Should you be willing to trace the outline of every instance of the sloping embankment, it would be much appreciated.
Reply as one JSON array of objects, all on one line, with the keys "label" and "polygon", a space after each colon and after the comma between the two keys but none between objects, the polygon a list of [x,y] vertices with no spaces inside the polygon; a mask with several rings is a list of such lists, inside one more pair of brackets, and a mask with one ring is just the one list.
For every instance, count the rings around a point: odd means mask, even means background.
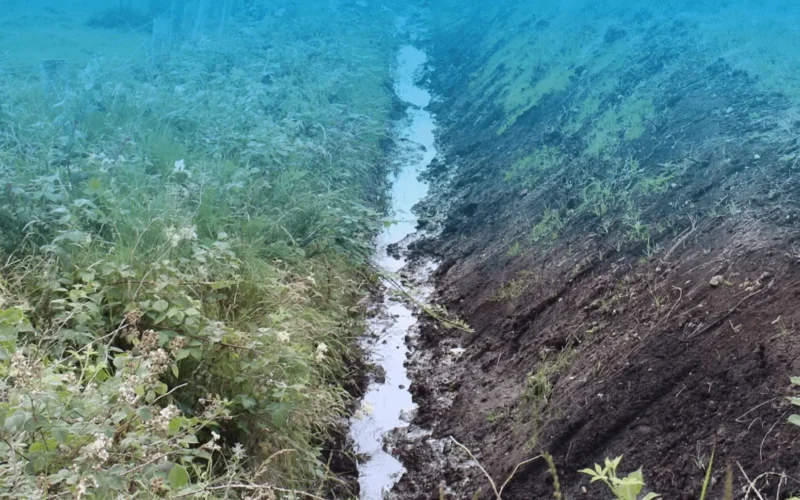
[{"label": "sloping embankment", "polygon": [[[432,169],[434,196],[420,208],[433,219],[437,235],[417,244],[416,249],[443,261],[436,275],[439,300],[475,328],[472,335],[429,327],[422,335],[423,346],[433,351],[432,360],[412,365],[413,391],[420,407],[415,423],[433,429],[435,437],[454,436],[468,447],[499,484],[522,462],[545,450],[554,456],[564,491],[571,499],[585,486],[593,499],[606,494],[576,471],[608,457],[624,455],[621,471],[643,467],[648,488],[671,498],[697,498],[711,451],[716,450],[712,495],[722,495],[725,463],[733,465],[735,492],[748,484],[742,471],[771,497],[800,485],[762,473],[784,471],[796,479],[800,454],[800,429],[787,424],[791,376],[800,374],[797,296],[800,292],[800,126],[792,84],[800,64],[786,49],[794,44],[780,17],[759,19],[731,2],[723,13],[696,7],[678,14],[659,9],[626,8],[623,1],[601,10],[571,4],[557,9],[544,1],[533,7],[506,2],[493,7],[449,9],[443,2],[433,43],[435,92],[444,98],[438,108],[445,160]],[[455,498],[465,498],[488,486],[477,468],[432,471],[423,447],[402,449],[408,473],[398,487],[404,498],[434,498],[445,481]],[[545,462],[534,461],[520,468],[503,493],[505,499],[549,498],[554,490]],[[443,346],[456,342],[467,350],[455,361]],[[774,36],[766,47],[753,43],[767,28]]]}]

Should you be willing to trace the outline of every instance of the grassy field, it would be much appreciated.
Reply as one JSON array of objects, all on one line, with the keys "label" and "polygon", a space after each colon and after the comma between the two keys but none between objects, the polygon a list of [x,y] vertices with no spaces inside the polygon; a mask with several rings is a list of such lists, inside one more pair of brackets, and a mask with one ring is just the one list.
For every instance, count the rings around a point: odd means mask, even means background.
[{"label": "grassy field", "polygon": [[[284,490],[323,491],[331,478],[320,449],[351,398],[342,387],[362,321],[357,304],[372,276],[365,264],[382,194],[381,141],[386,137],[390,99],[387,83],[393,52],[387,13],[376,8],[328,11],[324,1],[304,12],[244,12],[222,28],[174,37],[167,52],[154,57],[149,29],[123,30],[87,26],[97,11],[78,2],[76,8],[31,4],[5,13],[0,28],[0,190],[0,415],[5,423],[0,435],[0,493],[20,497],[250,497],[269,498]],[[40,60],[63,59],[66,70],[44,83]]]}]

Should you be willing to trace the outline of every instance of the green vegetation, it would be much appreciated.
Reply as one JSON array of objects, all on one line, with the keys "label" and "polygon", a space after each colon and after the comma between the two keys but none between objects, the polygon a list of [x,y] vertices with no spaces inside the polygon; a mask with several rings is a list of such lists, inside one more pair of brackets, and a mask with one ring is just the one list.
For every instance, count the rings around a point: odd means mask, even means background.
[{"label": "green vegetation", "polygon": [[516,278],[506,283],[499,288],[492,297],[491,300],[496,301],[500,301],[515,300],[521,297],[523,294],[530,286],[535,279],[535,272],[525,270],[520,272]]},{"label": "green vegetation", "polygon": [[648,120],[652,120],[655,116],[655,111],[653,103],[650,99],[629,97],[620,104],[606,111],[596,120],[590,132],[586,154],[592,156],[597,156],[601,154],[614,151],[619,144],[620,140],[632,140],[641,137],[645,131],[645,127]]},{"label": "green vegetation", "polygon": [[[795,425],[800,426],[800,415],[794,414],[789,417],[789,422]],[[789,400],[793,406],[800,407],[800,397],[790,397]],[[800,387],[800,377],[792,377],[791,382],[793,386]]]},{"label": "green vegetation", "polygon": [[532,228],[530,238],[531,242],[535,244],[539,244],[546,247],[553,243],[561,234],[565,226],[565,222],[561,214],[558,210],[546,209],[542,214],[538,223]]},{"label": "green vegetation", "polygon": [[504,172],[504,177],[506,181],[515,185],[529,189],[533,189],[539,186],[540,182],[548,176],[555,172],[563,165],[565,161],[561,152],[558,148],[544,146],[532,154],[521,159],[516,162]]},{"label": "green vegetation", "polygon": [[378,218],[368,200],[378,199],[382,186],[379,143],[387,129],[390,98],[385,84],[393,51],[385,14],[375,8],[368,27],[351,15],[320,10],[313,16],[230,22],[224,34],[207,35],[172,49],[170,57],[157,65],[138,55],[121,54],[122,64],[94,57],[119,34],[83,27],[84,19],[60,19],[71,35],[93,51],[74,50],[69,91],[43,98],[37,70],[0,73],[0,176],[5,180],[0,198],[0,415],[4,422],[0,437],[0,494],[22,498],[67,497],[99,498],[132,497],[275,498],[276,491],[323,490],[329,473],[321,454],[321,445],[342,416],[350,399],[342,386],[353,340],[362,326],[357,304],[373,277],[364,260]]},{"label": "green vegetation", "polygon": [[[627,242],[644,243],[646,247],[645,257],[650,258],[660,249],[653,241],[653,237],[664,232],[667,226],[662,223],[651,225],[644,221],[641,208],[650,197],[669,190],[673,181],[684,173],[688,165],[671,163],[660,165],[659,171],[651,173],[640,167],[640,162],[631,156],[624,159],[608,156],[601,158],[602,168],[596,173],[578,169],[572,170],[564,168],[558,149],[545,147],[535,154],[518,161],[505,173],[505,180],[515,186],[535,189],[544,185],[556,185],[551,180],[556,178],[568,196],[576,196],[578,203],[577,209],[569,210],[548,208],[543,211],[539,220],[532,228],[530,242],[547,250],[558,238],[569,221],[583,214],[591,215],[595,220],[596,226],[604,236],[609,234],[616,228],[618,232],[616,245],[620,253]],[[555,199],[557,206],[564,207],[564,196],[556,197],[549,193],[542,193]],[[509,251],[509,257],[521,253],[524,249],[515,245]]]},{"label": "green vegetation", "polygon": [[510,246],[507,252],[507,256],[511,258],[513,258],[522,254],[523,250],[521,245],[519,241],[516,241],[515,243]]},{"label": "green vegetation", "polygon": [[515,85],[505,91],[505,104],[508,115],[506,123],[497,132],[500,136],[526,112],[536,106],[542,98],[548,95],[566,90],[570,82],[570,78],[573,72],[570,68],[559,66],[546,70],[545,74],[532,86],[519,79],[514,79]]},{"label": "green vegetation", "polygon": [[640,493],[645,485],[642,470],[638,469],[624,477],[619,477],[617,473],[617,469],[622,459],[622,455],[612,460],[607,458],[603,466],[596,464],[594,469],[587,468],[579,471],[591,477],[591,482],[600,481],[607,485],[617,500],[651,500],[660,498],[660,495],[651,492],[640,496]]},{"label": "green vegetation", "polygon": [[546,355],[538,365],[536,371],[528,373],[525,380],[525,387],[522,396],[522,404],[521,408],[530,419],[533,427],[532,434],[528,445],[531,449],[537,445],[539,430],[544,420],[544,413],[550,401],[556,379],[563,369],[569,365],[575,353],[573,347],[567,347],[561,351],[551,360]]},{"label": "green vegetation", "polygon": [[498,412],[494,412],[487,414],[485,418],[487,422],[492,423],[499,421],[506,417],[506,415],[505,411],[502,411]]}]

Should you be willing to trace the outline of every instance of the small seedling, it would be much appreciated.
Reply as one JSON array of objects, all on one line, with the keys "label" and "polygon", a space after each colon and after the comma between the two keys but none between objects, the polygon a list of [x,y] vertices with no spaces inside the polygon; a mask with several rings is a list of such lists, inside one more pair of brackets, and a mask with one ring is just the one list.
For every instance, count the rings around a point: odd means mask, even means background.
[{"label": "small seedling", "polygon": [[613,459],[605,459],[604,467],[596,463],[593,469],[589,468],[578,471],[591,477],[591,482],[602,481],[613,492],[615,500],[651,500],[660,498],[659,494],[651,492],[639,497],[640,494],[645,485],[641,468],[622,478],[617,475],[617,469],[622,459],[622,455]]}]

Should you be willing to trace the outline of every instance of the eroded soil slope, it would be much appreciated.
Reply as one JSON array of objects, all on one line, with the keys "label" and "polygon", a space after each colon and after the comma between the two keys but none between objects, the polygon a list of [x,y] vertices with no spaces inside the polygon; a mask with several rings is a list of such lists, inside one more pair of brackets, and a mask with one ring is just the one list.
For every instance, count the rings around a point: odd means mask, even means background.
[{"label": "eroded soil slope", "polygon": [[[747,474],[768,497],[800,491],[800,428],[788,425],[790,376],[800,374],[800,120],[789,76],[795,69],[783,53],[761,53],[763,67],[752,63],[722,37],[731,30],[709,22],[711,15],[699,8],[682,13],[632,8],[606,11],[506,4],[479,10],[441,11],[437,37],[432,42],[445,159],[430,170],[437,193],[422,206],[433,235],[415,246],[420,255],[435,255],[442,262],[436,274],[437,299],[475,328],[470,335],[431,325],[422,331],[422,345],[435,353],[423,363],[412,362],[413,392],[421,407],[415,423],[433,429],[434,437],[453,436],[470,448],[489,474],[501,483],[518,464],[544,450],[553,455],[568,498],[606,496],[577,471],[605,458],[624,454],[623,471],[643,467],[648,487],[670,499],[697,498],[711,451],[716,450],[712,494],[721,496],[726,463],[733,467],[735,493],[744,498]],[[398,487],[404,498],[438,498],[441,483],[449,485],[452,498],[467,498],[480,488],[489,499],[489,487],[476,467],[431,471],[430,446],[400,446],[409,472]],[[551,498],[554,490],[545,462],[534,461],[520,468],[503,493],[505,499]],[[743,30],[735,40],[756,53]],[[454,344],[466,348],[461,356],[453,356]],[[792,480],[762,473],[786,473]]]}]

